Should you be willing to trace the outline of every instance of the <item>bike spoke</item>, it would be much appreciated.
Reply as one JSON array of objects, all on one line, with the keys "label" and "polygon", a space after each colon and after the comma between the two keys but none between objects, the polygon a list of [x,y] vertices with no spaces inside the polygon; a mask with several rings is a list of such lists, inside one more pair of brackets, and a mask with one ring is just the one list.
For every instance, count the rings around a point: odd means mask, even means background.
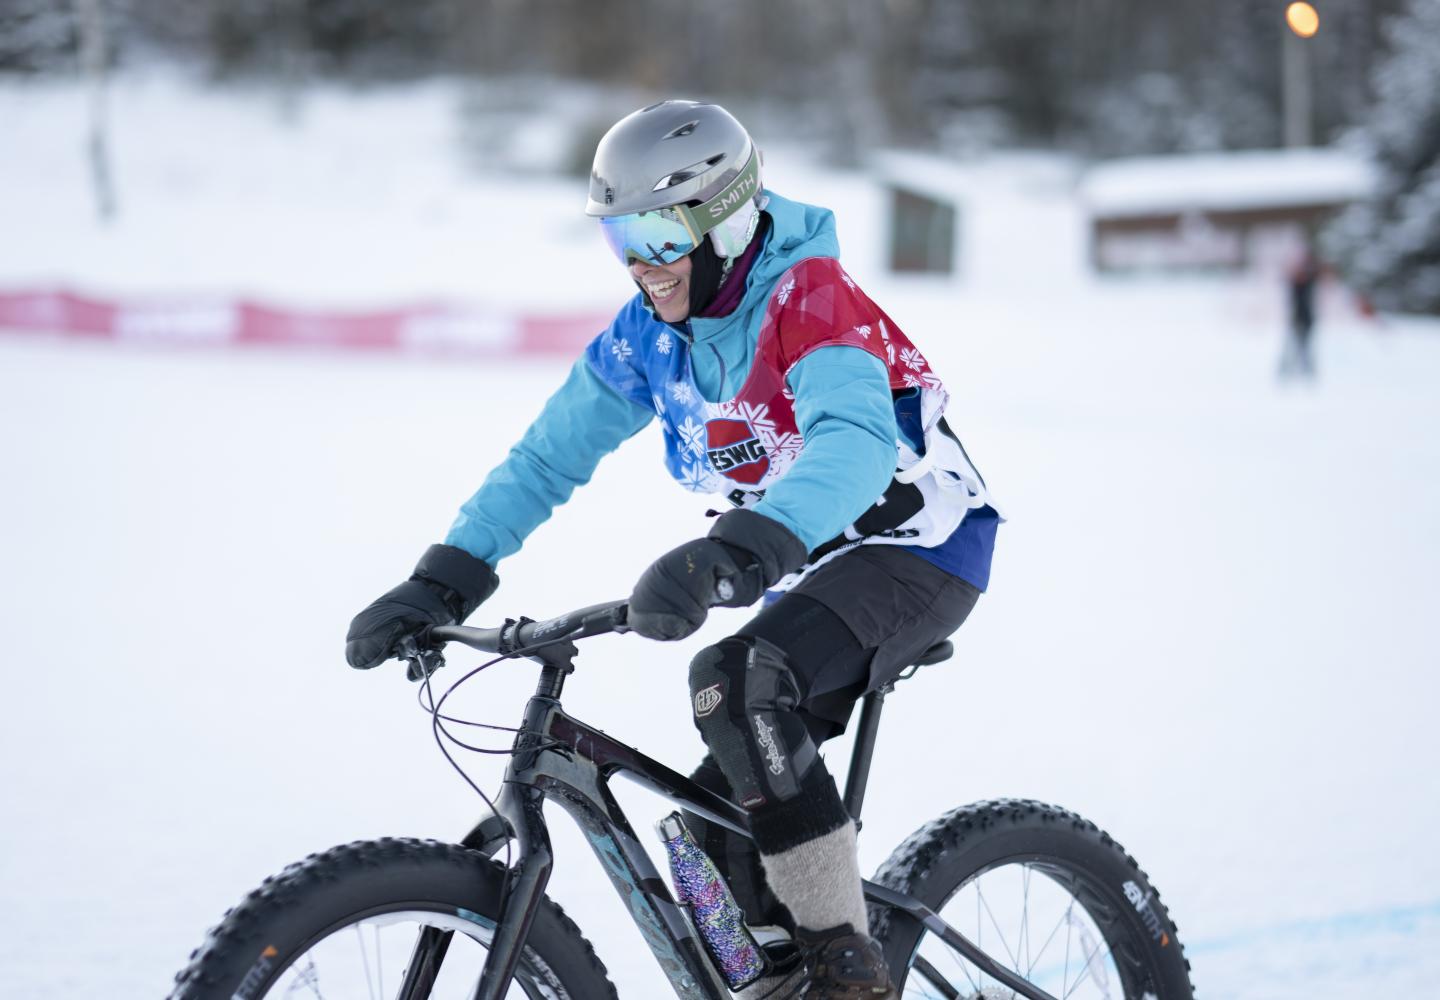
[{"label": "bike spoke", "polygon": [[1062,981],[1062,997],[1068,996],[1069,968],[1070,948],[1072,937],[1073,924],[1068,917],[1073,909],[1073,902],[1066,912],[1066,942],[1064,968],[1064,977]]},{"label": "bike spoke", "polygon": [[1026,978],[1030,978],[1033,973],[1035,967],[1046,952],[1058,933],[1060,927],[1066,924],[1066,920],[1062,917],[1055,925],[1043,944],[1039,952],[1033,956],[1025,970],[1025,974]]},{"label": "bike spoke", "polygon": [[308,958],[306,966],[296,974],[297,978],[286,990],[286,997],[308,988],[317,1000],[324,1000],[318,985],[318,972],[313,956]]},{"label": "bike spoke", "polygon": [[377,923],[374,928],[375,944],[377,959],[377,978],[379,990],[379,995],[382,1000],[386,997],[384,970],[384,955],[380,939],[380,927]]},{"label": "bike spoke", "polygon": [[980,888],[977,879],[977,895],[996,932],[1000,936],[1001,943],[1010,959],[1012,964],[1012,968],[1019,969],[1020,963],[1015,952],[1011,949],[1000,925],[993,913]]},{"label": "bike spoke", "polygon": [[[1098,955],[1102,962],[1110,956],[1111,950],[1106,947],[1104,955],[1100,957],[1101,945],[1097,942],[1091,951],[1075,983],[1062,995],[1061,1000],[1065,1000],[1070,994],[1074,992],[1096,966],[1095,960]],[[1084,932],[1082,927],[1082,952],[1085,947],[1084,937],[1088,936]],[[1108,997],[1108,988],[1104,986],[1098,986]],[[1098,973],[1094,978],[1098,982]]]},{"label": "bike spoke", "polygon": [[354,927],[360,948],[365,981],[367,992],[371,1000],[377,1000],[375,992],[365,940],[363,925],[357,923]]},{"label": "bike spoke", "polygon": [[[1031,880],[1031,868],[1027,865],[1022,867],[1022,904],[1021,921],[1017,951],[1022,955],[1028,956],[1028,947],[1031,942],[1029,932],[1029,911]],[[1022,967],[1017,960],[1016,971]]]}]

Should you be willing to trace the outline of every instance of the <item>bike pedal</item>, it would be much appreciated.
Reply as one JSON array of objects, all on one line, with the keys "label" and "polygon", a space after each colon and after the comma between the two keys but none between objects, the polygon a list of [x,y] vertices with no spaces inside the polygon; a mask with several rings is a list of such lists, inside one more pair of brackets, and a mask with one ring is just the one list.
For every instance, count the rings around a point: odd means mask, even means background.
[{"label": "bike pedal", "polygon": [[778,925],[747,925],[749,930],[757,945],[764,947],[771,944],[790,942],[792,937],[788,930]]}]

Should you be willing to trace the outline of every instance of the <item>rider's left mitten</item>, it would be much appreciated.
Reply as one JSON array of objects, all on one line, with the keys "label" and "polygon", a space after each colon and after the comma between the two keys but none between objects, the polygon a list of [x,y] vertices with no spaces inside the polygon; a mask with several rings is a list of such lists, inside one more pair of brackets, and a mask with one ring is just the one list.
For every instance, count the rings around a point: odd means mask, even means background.
[{"label": "rider's left mitten", "polygon": [[710,606],[742,607],[754,603],[769,586],[805,563],[806,546],[783,525],[762,515],[738,509],[720,517],[707,537],[687,542],[657,559],[639,579],[629,600],[628,623],[633,630],[651,639],[668,640],[684,639],[704,624]]},{"label": "rider's left mitten", "polygon": [[415,635],[428,626],[454,624],[465,620],[498,586],[498,577],[487,563],[454,546],[433,544],[422,557],[409,579],[388,591],[355,616],[347,633],[346,657],[349,664],[358,669],[371,669],[395,654],[397,645],[406,636]]},{"label": "rider's left mitten", "polygon": [[734,592],[732,598],[715,602],[718,606],[741,607],[754,603],[770,587],[803,566],[807,559],[807,548],[797,536],[778,521],[753,511],[737,509],[717,517],[707,537],[726,546],[736,561],[740,573],[732,582]]}]

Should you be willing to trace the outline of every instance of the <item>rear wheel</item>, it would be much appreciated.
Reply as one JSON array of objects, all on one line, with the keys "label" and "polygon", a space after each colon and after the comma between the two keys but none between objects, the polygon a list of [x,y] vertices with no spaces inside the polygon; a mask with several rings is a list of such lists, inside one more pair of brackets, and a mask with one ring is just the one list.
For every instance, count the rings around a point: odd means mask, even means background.
[{"label": "rear wheel", "polygon": [[[958,808],[913,834],[876,873],[875,881],[915,897],[1000,964],[1062,1000],[1192,1000],[1189,967],[1172,921],[1144,872],[1123,848],[1095,825],[1065,810],[1033,801],[1001,800]],[[1001,1000],[1015,995],[907,916],[886,908],[872,909],[872,925],[904,999]]]},{"label": "rear wheel", "polygon": [[[506,870],[496,862],[460,846],[427,841],[390,839],[340,846],[294,865],[270,879],[224,916],[179,975],[170,1000],[243,1000],[344,997],[407,1000],[467,998],[478,980],[495,928]],[[560,908],[545,898],[540,906],[507,998],[534,1000],[614,1000],[617,994],[595,952]]]}]

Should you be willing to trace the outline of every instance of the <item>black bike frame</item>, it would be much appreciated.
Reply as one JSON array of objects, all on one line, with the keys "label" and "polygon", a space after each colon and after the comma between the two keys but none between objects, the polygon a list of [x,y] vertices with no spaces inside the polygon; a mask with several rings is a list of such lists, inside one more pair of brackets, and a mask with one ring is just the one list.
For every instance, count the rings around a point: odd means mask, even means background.
[{"label": "black bike frame", "polygon": [[[501,1000],[509,986],[553,868],[553,856],[542,806],[547,799],[555,801],[576,820],[675,992],[683,1000],[727,1000],[731,996],[669,888],[652,863],[608,785],[617,773],[736,833],[749,837],[746,815],[737,805],[707,790],[685,776],[566,714],[559,701],[566,675],[572,670],[569,654],[545,658],[537,693],[529,700],[494,815],[484,818],[462,842],[493,856],[511,837],[517,846],[495,932],[473,1000]],[[863,889],[869,901],[891,907],[945,941],[990,976],[1029,1000],[1055,999],[994,961],[917,899],[867,881]],[[886,688],[865,697],[844,801],[857,820]],[[449,941],[448,931],[418,942],[410,969],[435,967]]]}]

